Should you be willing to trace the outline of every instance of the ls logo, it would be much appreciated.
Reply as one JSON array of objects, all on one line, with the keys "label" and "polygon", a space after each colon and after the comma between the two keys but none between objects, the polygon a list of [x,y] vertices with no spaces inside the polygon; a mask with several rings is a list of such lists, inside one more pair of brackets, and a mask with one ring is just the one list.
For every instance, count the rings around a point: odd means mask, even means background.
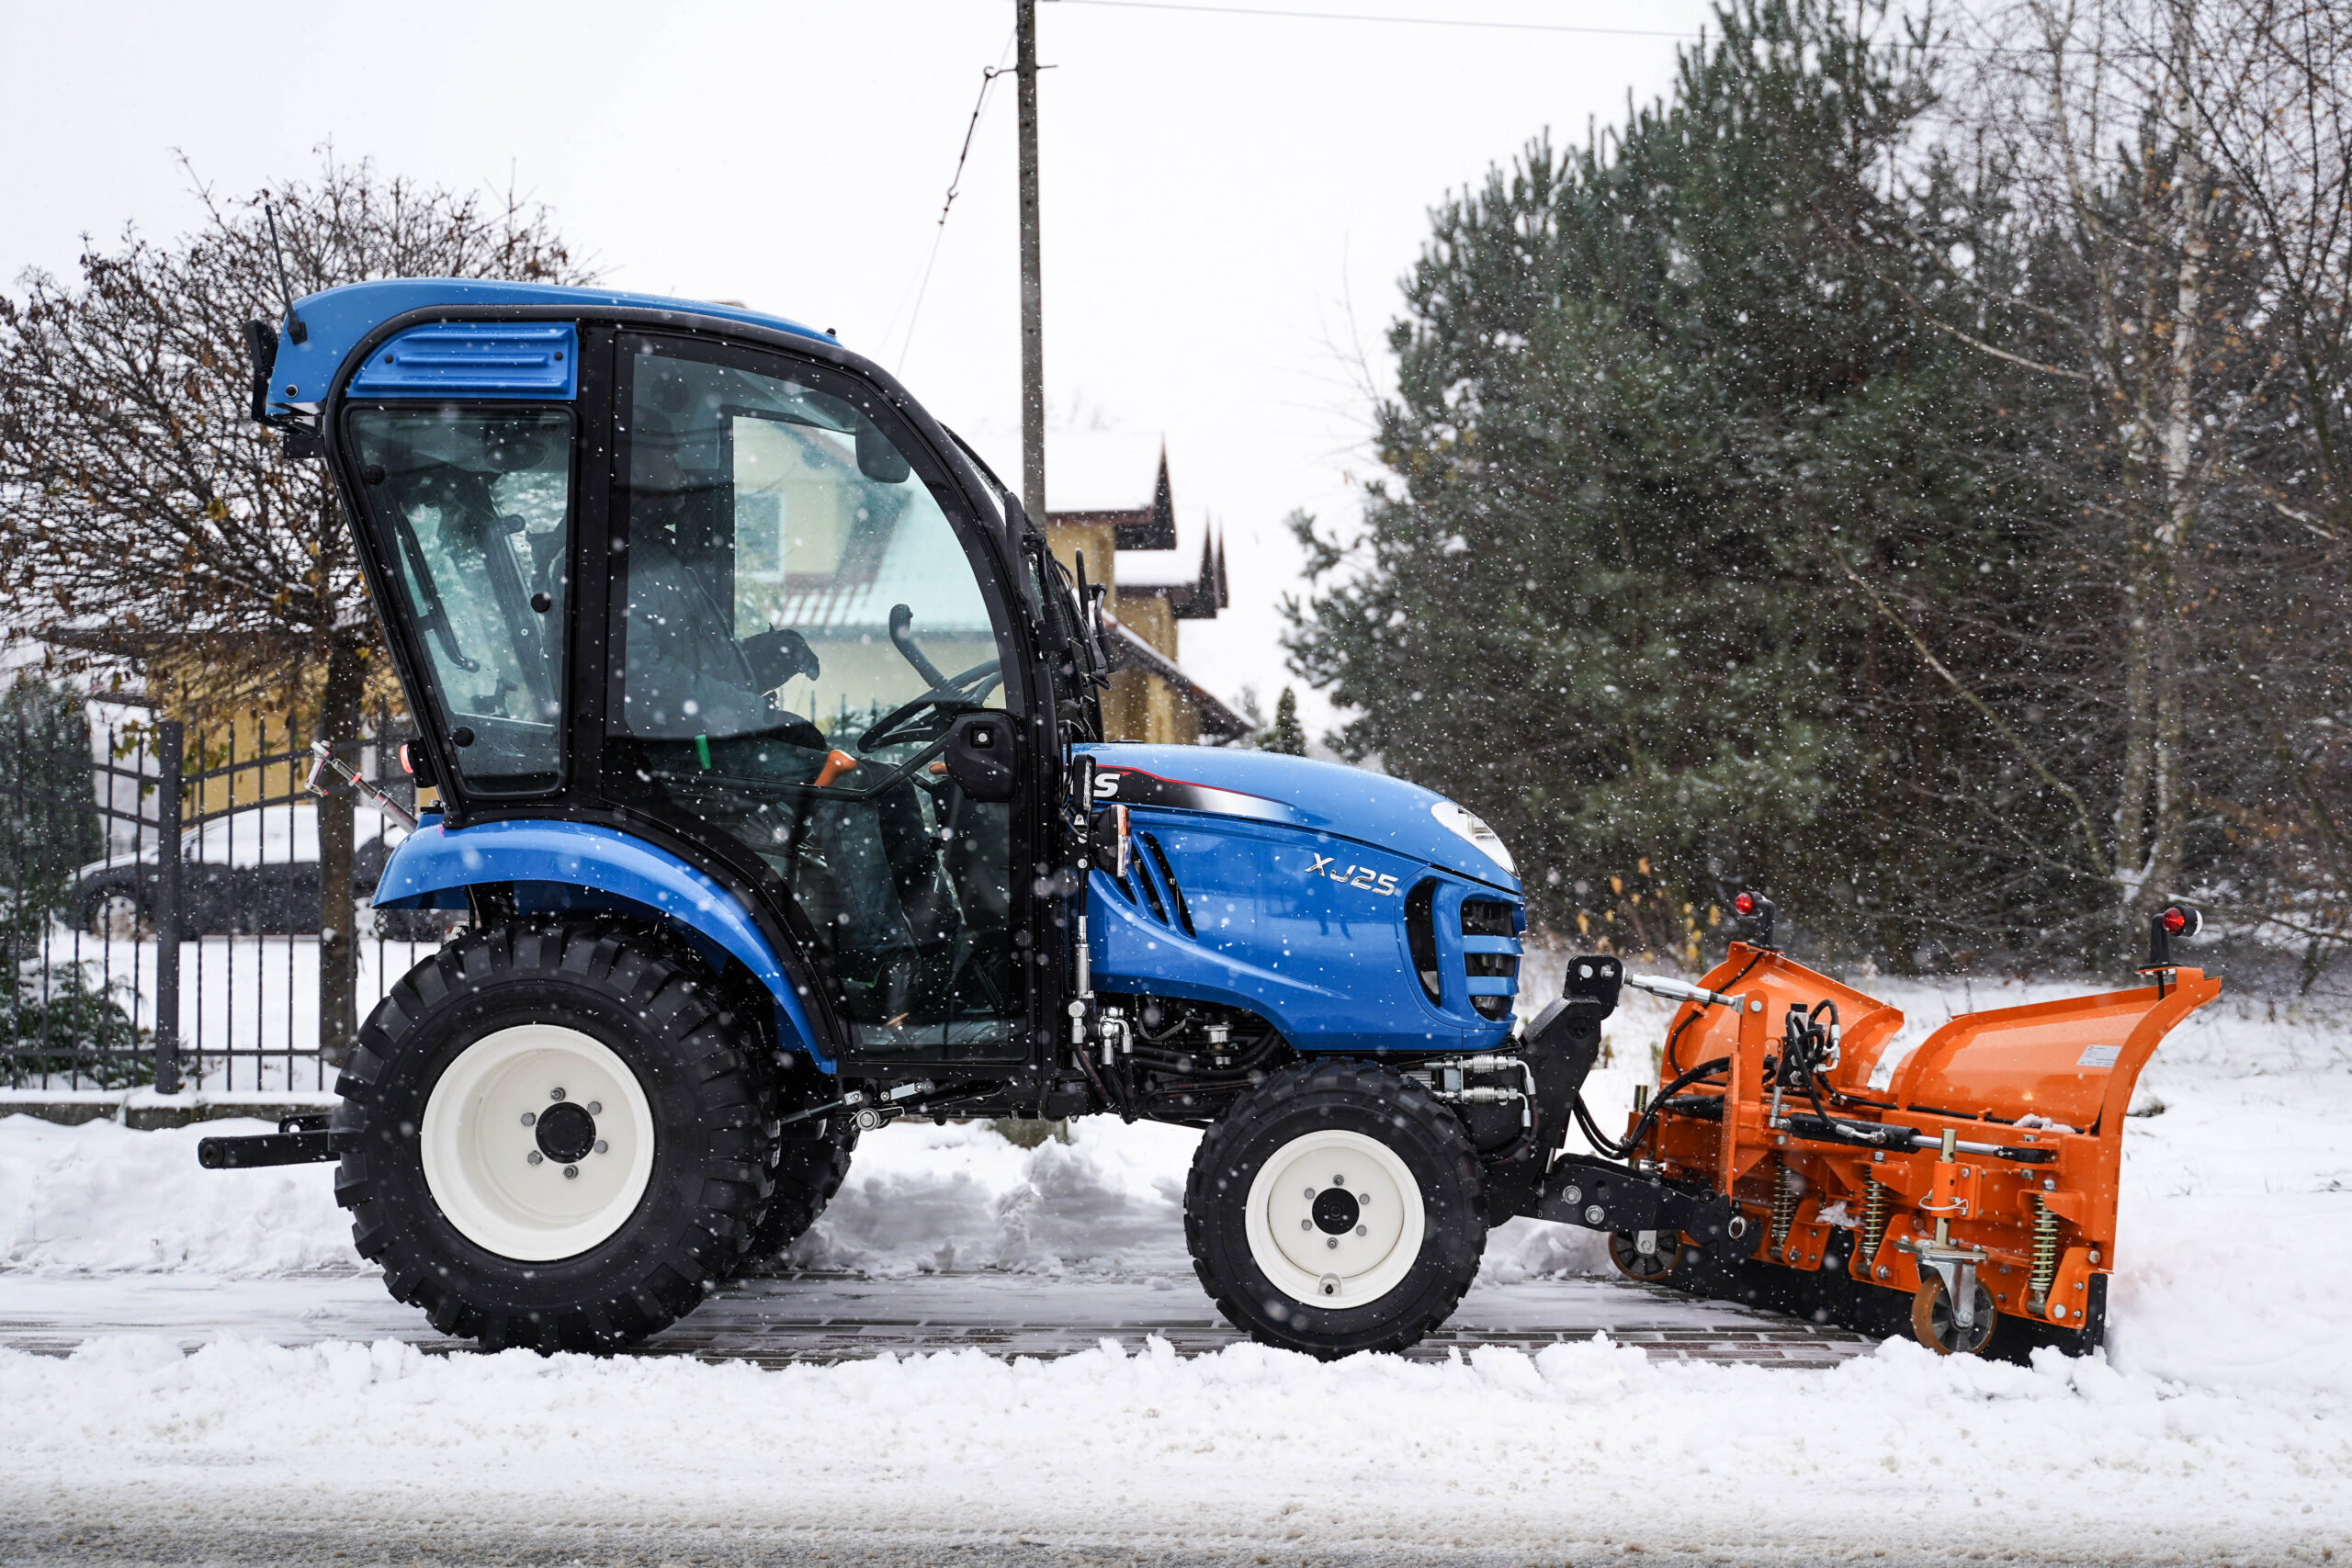
[{"label": "ls logo", "polygon": [[1304,874],[1309,876],[1324,876],[1341,885],[1371,891],[1379,897],[1396,896],[1398,891],[1396,876],[1375,873],[1372,868],[1351,865],[1333,869],[1336,856],[1315,855]]}]

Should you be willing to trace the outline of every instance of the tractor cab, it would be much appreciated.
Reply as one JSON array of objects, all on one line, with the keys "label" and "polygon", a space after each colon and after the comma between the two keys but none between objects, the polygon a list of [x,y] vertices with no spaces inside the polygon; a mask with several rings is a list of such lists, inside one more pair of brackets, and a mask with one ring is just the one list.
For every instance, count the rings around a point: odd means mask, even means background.
[{"label": "tractor cab", "polygon": [[763,939],[794,1043],[831,1066],[1018,1062],[1055,1004],[1054,969],[1029,955],[1063,947],[1059,903],[1032,891],[1046,863],[1066,739],[1092,739],[1098,720],[1076,596],[1012,495],[880,369],[796,322],[680,302],[517,285],[397,282],[353,286],[302,301],[258,399],[333,468],[422,731],[411,762],[438,790],[451,874],[433,889],[429,841],[404,859],[412,904],[509,897],[522,915],[643,903],[642,889],[557,872],[488,884],[461,860],[502,841],[473,830],[498,822],[566,825],[593,861],[616,834],[661,852],[725,892]]}]

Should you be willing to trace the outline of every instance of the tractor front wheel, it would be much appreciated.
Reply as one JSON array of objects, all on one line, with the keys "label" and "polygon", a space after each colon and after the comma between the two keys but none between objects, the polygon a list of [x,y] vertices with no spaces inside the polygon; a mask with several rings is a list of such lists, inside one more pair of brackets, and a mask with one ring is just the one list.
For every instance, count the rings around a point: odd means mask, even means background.
[{"label": "tractor front wheel", "polygon": [[342,1158],[335,1186],[362,1256],[381,1264],[391,1294],[424,1310],[436,1329],[497,1348],[611,1351],[661,1329],[694,1307],[739,1265],[765,1213],[777,1141],[745,1058],[765,1043],[739,1034],[706,976],[646,933],[614,925],[517,923],[468,935],[413,966],[372,1013],[340,1078],[331,1144]]},{"label": "tractor front wheel", "polygon": [[1419,1084],[1382,1068],[1344,1061],[1303,1064],[1278,1072],[1233,1107],[1204,1136],[1193,1160],[1186,1194],[1186,1237],[1200,1279],[1227,1318],[1261,1342],[1330,1359],[1363,1350],[1399,1350],[1419,1341],[1450,1315],[1476,1273],[1486,1237],[1479,1166],[1460,1119]]}]

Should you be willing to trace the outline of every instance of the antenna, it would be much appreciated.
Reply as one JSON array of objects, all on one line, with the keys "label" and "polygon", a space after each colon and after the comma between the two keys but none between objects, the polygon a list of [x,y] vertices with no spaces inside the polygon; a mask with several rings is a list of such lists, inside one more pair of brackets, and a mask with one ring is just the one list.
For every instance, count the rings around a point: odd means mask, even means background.
[{"label": "antenna", "polygon": [[307,341],[307,330],[295,312],[294,302],[287,272],[282,243],[275,218],[274,204],[265,196],[263,204],[272,245],[277,278],[285,306],[288,338],[298,344]]}]

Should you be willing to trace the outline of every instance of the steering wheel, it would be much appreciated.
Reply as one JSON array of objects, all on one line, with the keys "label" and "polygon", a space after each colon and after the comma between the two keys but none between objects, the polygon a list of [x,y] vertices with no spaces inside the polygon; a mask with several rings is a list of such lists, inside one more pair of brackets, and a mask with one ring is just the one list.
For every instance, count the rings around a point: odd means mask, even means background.
[{"label": "steering wheel", "polygon": [[1001,660],[991,659],[940,682],[929,690],[885,716],[860,736],[856,744],[860,752],[870,752],[895,740],[892,732],[912,716],[928,707],[955,704],[978,708],[1001,682]]}]

